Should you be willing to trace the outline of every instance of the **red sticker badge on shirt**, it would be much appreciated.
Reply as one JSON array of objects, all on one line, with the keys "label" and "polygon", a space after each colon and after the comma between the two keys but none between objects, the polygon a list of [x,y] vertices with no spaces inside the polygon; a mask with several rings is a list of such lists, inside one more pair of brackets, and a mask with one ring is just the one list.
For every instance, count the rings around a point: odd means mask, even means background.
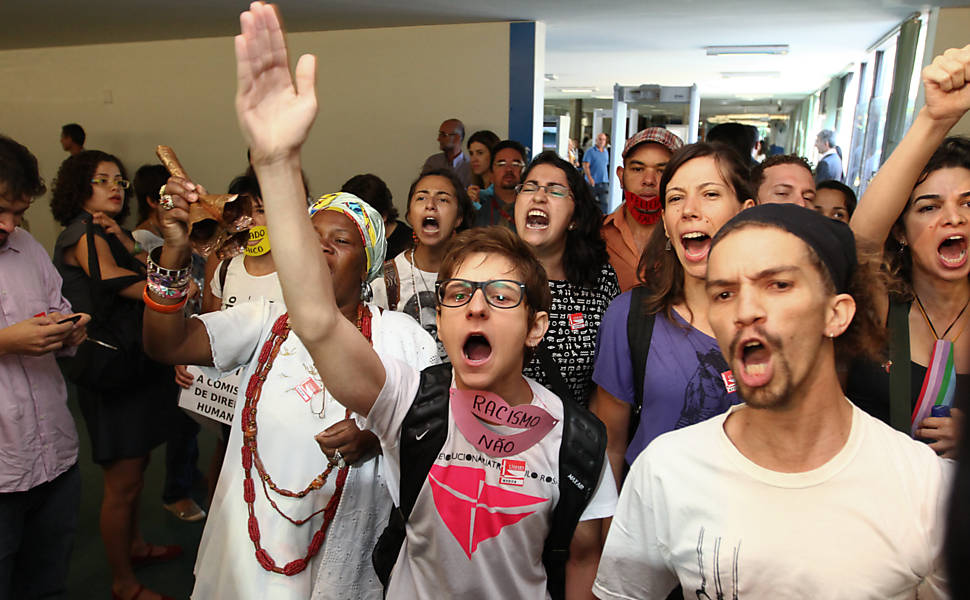
[{"label": "red sticker badge on shirt", "polygon": [[304,402],[308,402],[318,393],[323,389],[320,386],[313,378],[309,378],[295,388],[297,392]]},{"label": "red sticker badge on shirt", "polygon": [[500,479],[500,484],[521,486],[524,485],[526,464],[525,460],[507,459],[503,459],[502,463]]},{"label": "red sticker badge on shirt", "polygon": [[583,313],[573,313],[569,315],[568,314],[568,318],[571,330],[575,331],[586,327],[585,321]]},{"label": "red sticker badge on shirt", "polygon": [[734,378],[733,373],[730,369],[726,371],[721,373],[721,376],[725,386],[727,392],[732,393],[736,392],[737,388],[736,382]]}]

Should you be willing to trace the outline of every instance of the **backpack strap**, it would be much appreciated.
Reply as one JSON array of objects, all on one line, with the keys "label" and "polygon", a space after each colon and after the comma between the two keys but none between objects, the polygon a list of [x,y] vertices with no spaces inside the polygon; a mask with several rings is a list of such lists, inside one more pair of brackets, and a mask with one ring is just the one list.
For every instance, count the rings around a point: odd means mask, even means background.
[{"label": "backpack strap", "polygon": [[631,408],[628,442],[632,440],[640,422],[640,416],[643,404],[643,387],[645,376],[646,364],[649,353],[651,340],[656,317],[655,313],[649,314],[645,313],[643,306],[648,291],[645,286],[639,285],[631,289],[631,299],[627,322],[627,335],[631,358],[633,376],[634,402]]},{"label": "backpack strap", "polygon": [[911,426],[912,403],[911,376],[911,362],[909,332],[909,320],[910,302],[901,302],[891,297],[887,322],[890,333],[890,362],[889,375],[890,409],[890,425],[895,429],[910,434]]},{"label": "backpack strap", "polygon": [[450,362],[425,368],[421,373],[418,392],[402,423],[399,453],[400,473],[399,506],[392,507],[388,524],[382,533],[372,553],[372,560],[375,571],[386,590],[390,576],[406,535],[406,524],[419,493],[438,454],[447,438],[449,393],[452,371]]},{"label": "backpack strap", "polygon": [[220,262],[219,271],[220,290],[221,290],[223,295],[225,295],[225,284],[227,276],[229,266],[232,259],[225,259]]},{"label": "backpack strap", "polygon": [[385,286],[387,295],[388,306],[390,310],[396,310],[400,299],[400,282],[398,270],[393,260],[389,260],[384,263],[383,269]]},{"label": "backpack strap", "polygon": [[599,483],[605,455],[607,435],[605,425],[588,410],[568,399],[562,399],[564,413],[562,438],[559,455],[559,497],[550,522],[550,529],[543,548],[543,561],[547,576],[547,588],[553,600],[565,599],[565,572],[571,542],[581,516]]}]

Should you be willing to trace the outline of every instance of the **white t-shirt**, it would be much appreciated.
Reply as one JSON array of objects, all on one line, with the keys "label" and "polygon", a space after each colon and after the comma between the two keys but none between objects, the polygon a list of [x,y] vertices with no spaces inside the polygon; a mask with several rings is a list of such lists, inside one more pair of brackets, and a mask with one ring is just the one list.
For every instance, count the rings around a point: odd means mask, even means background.
[{"label": "white t-shirt", "polygon": [[[213,295],[221,300],[221,311],[242,302],[254,301],[260,298],[264,298],[271,302],[283,302],[282,292],[276,271],[265,275],[257,276],[249,274],[244,265],[245,255],[237,255],[230,260],[225,279],[225,287],[220,281],[220,274],[223,263],[220,262],[210,282],[210,290]],[[224,286],[226,294],[223,293]]]},{"label": "white t-shirt", "polygon": [[[395,306],[390,306],[385,280],[380,276],[371,283],[374,303],[387,309],[406,313],[416,320],[437,340],[437,332],[435,288],[438,273],[420,270],[410,261],[411,251],[404,251],[392,260],[397,275],[399,288],[399,300]],[[442,344],[438,342],[439,357],[447,361],[447,355]],[[390,267],[385,263],[385,270]]]},{"label": "white t-shirt", "polygon": [[[532,403],[546,409],[559,423],[539,442],[523,452],[504,459],[494,459],[482,453],[465,439],[449,414],[447,438],[417,498],[407,525],[407,535],[391,576],[387,598],[547,599],[546,578],[541,556],[549,528],[552,511],[558,501],[559,452],[562,433],[563,408],[559,397],[527,378],[534,395]],[[387,380],[365,423],[380,439],[385,461],[383,465],[391,498],[398,504],[400,488],[400,460],[399,447],[402,422],[417,393],[421,373],[398,360],[383,358]],[[606,459],[598,487],[580,520],[591,520],[612,516],[616,501],[616,487]],[[519,460],[515,473],[522,475],[501,482],[503,466]]]},{"label": "white t-shirt", "polygon": [[[265,571],[256,560],[254,546],[247,531],[248,508],[243,498],[244,472],[241,463],[242,434],[239,415],[245,403],[246,385],[240,385],[234,422],[220,476],[198,552],[193,599],[206,600],[216,598],[305,600],[311,597],[332,599],[363,598],[381,600],[381,586],[371,565],[370,552],[384,526],[392,504],[380,475],[378,457],[350,469],[336,514],[328,529],[324,545],[304,571],[292,577]],[[346,417],[346,411],[324,390],[313,361],[297,336],[291,332],[281,347],[263,387],[257,410],[258,448],[266,470],[281,489],[300,490],[327,468],[327,460],[313,436]],[[225,310],[199,316],[209,335],[215,369],[229,371],[246,364],[243,382],[248,383],[257,365],[257,359],[277,319],[286,311],[284,305],[260,299]],[[420,369],[438,362],[432,339],[408,316],[371,307],[374,350]],[[310,541],[324,520],[321,513],[300,527],[285,520],[269,504],[254,466],[251,473],[256,481],[254,512],[258,520],[262,546],[280,567],[305,555]],[[284,497],[270,490],[268,494],[286,515],[299,520],[326,506],[334,492],[338,471],[334,468],[323,487],[301,499]],[[296,388],[311,379],[323,390],[305,401]]]},{"label": "white t-shirt", "polygon": [[599,568],[593,591],[600,599],[664,599],[678,582],[689,597],[753,599],[757,598],[877,600],[946,598],[941,551],[950,466],[929,448],[892,429],[853,406],[851,431],[843,449],[823,466],[805,473],[781,473],[762,468],[739,453],[722,428],[729,413],[750,409],[739,404],[721,416],[657,437],[636,460],[624,485]]}]

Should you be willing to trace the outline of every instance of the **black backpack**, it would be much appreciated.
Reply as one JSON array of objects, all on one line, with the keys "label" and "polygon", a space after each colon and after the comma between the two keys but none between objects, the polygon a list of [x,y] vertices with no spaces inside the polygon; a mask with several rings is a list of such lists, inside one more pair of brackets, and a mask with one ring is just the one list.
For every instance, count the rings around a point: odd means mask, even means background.
[{"label": "black backpack", "polygon": [[[446,441],[448,429],[449,390],[452,376],[452,366],[447,363],[429,367],[422,371],[417,394],[402,423],[400,443],[400,506],[392,508],[388,524],[378,540],[372,555],[375,570],[386,591],[390,576],[406,535],[405,527],[419,493],[438,454]],[[549,533],[545,541],[542,558],[547,574],[547,587],[552,599],[559,600],[565,597],[565,568],[574,531],[599,482],[605,454],[606,440],[605,426],[590,412],[576,403],[568,396],[561,396],[564,410],[562,439],[559,457],[559,500],[553,512]],[[545,347],[538,350],[545,366],[549,357]],[[555,376],[551,376],[555,387],[559,387]],[[561,379],[557,368],[554,373]]]},{"label": "black backpack", "polygon": [[640,422],[640,416],[643,404],[643,389],[646,366],[656,315],[655,313],[645,314],[643,308],[644,299],[647,293],[647,288],[641,285],[632,288],[630,308],[627,321],[627,334],[630,351],[633,372],[634,402],[631,408],[628,442],[632,440]]}]

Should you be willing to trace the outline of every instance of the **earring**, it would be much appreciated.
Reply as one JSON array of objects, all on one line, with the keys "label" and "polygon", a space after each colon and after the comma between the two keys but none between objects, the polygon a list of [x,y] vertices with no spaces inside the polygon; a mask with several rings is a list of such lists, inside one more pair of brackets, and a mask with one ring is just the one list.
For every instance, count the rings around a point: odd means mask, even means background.
[{"label": "earring", "polygon": [[567,229],[570,231],[572,231],[576,229],[576,225],[574,221],[572,224],[571,222]]},{"label": "earring", "polygon": [[415,231],[413,229],[412,231],[412,243],[414,248],[415,248],[420,244],[419,239]]},{"label": "earring", "polygon": [[360,296],[362,301],[369,302],[373,297],[373,291],[370,285],[370,283],[366,281],[361,281],[361,292]]},{"label": "earring", "polygon": [[905,241],[899,241],[899,247],[897,251],[897,254],[901,257],[904,255],[907,245]]},{"label": "earring", "polygon": [[665,251],[669,251],[668,252],[672,250],[672,246],[669,237],[666,241],[665,246]]}]

